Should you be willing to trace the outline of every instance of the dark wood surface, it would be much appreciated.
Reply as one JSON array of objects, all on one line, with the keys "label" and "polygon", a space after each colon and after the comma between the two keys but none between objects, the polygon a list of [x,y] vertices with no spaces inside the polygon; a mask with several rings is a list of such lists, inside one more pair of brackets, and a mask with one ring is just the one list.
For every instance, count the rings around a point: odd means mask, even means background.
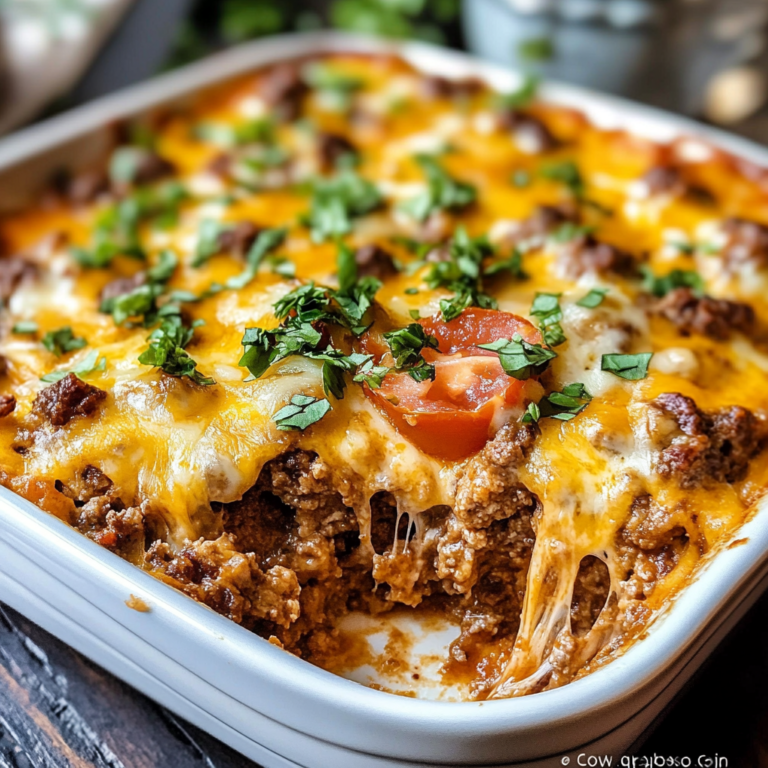
[{"label": "dark wood surface", "polygon": [[[150,701],[15,612],[0,603],[0,768],[255,768],[253,764],[224,745]],[[761,599],[720,648],[651,734],[638,754],[692,758],[694,766],[700,755],[728,757],[728,766],[768,767],[768,594]]]}]

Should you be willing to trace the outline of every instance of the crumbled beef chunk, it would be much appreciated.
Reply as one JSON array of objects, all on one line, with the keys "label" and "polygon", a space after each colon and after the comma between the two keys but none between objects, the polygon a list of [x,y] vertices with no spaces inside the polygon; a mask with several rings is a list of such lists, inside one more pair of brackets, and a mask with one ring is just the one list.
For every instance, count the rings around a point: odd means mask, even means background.
[{"label": "crumbled beef chunk", "polygon": [[38,270],[36,266],[23,258],[15,256],[8,257],[0,257],[0,301],[4,302],[8,301],[19,286],[34,279],[38,274]]},{"label": "crumbled beef chunk", "polygon": [[100,302],[103,303],[129,293],[146,283],[146,273],[140,272],[131,277],[118,278],[106,284],[100,293]]},{"label": "crumbled beef chunk", "polygon": [[220,251],[241,257],[245,257],[261,231],[261,228],[249,221],[242,221],[231,227],[226,228],[220,233],[217,241]]},{"label": "crumbled beef chunk", "polygon": [[662,436],[662,447],[658,462],[658,471],[662,476],[675,477],[683,488],[695,487],[707,481],[722,482],[736,482],[746,474],[748,463],[762,448],[768,432],[764,421],[755,417],[751,411],[739,406],[733,406],[712,412],[700,411],[692,399],[677,393],[659,395],[651,404],[673,423],[670,433]]},{"label": "crumbled beef chunk", "polygon": [[125,557],[135,561],[144,553],[145,510],[139,507],[126,507],[120,499],[110,494],[100,496],[96,496],[80,507],[74,526],[82,533],[100,545]]},{"label": "crumbled beef chunk", "polygon": [[469,98],[482,92],[484,88],[483,83],[476,79],[451,79],[438,76],[425,76],[420,79],[420,95],[427,100],[462,98]]},{"label": "crumbled beef chunk", "polygon": [[0,355],[0,377],[6,374],[8,370],[8,361],[6,357]]},{"label": "crumbled beef chunk", "polygon": [[560,143],[542,120],[530,114],[517,110],[506,110],[501,113],[499,118],[501,127],[512,132],[516,141],[524,151],[534,154],[540,153],[557,148]]},{"label": "crumbled beef chunk", "polygon": [[670,292],[656,304],[655,311],[675,324],[683,335],[700,334],[722,341],[729,339],[733,332],[751,333],[755,326],[755,312],[748,304],[704,296],[698,297],[690,288],[682,287]]},{"label": "crumbled beef chunk", "polygon": [[171,175],[177,170],[172,163],[155,152],[147,150],[142,154],[141,159],[136,168],[133,179],[133,183],[137,185],[141,185],[150,183]]},{"label": "crumbled beef chunk", "polygon": [[661,165],[653,167],[644,174],[641,180],[646,186],[649,195],[669,194],[675,196],[683,196],[702,204],[712,204],[715,200],[711,192],[702,186],[688,182],[680,169],[670,165]]},{"label": "crumbled beef chunk", "polygon": [[529,217],[521,221],[513,235],[513,240],[517,243],[529,240],[542,240],[566,223],[578,224],[580,219],[577,207],[571,204],[564,204],[556,206],[539,205]]},{"label": "crumbled beef chunk", "polygon": [[0,419],[9,416],[16,409],[16,400],[14,396],[7,394],[0,394]]},{"label": "crumbled beef chunk", "polygon": [[33,410],[45,417],[54,426],[64,426],[77,416],[83,416],[90,415],[96,411],[107,396],[106,392],[81,380],[74,373],[70,373],[59,381],[41,390],[34,401]]},{"label": "crumbled beef chunk", "polygon": [[610,573],[605,563],[601,560],[593,556],[587,556],[581,561],[574,585],[570,614],[572,633],[576,636],[583,636],[593,627],[599,615],[606,604],[610,590]]},{"label": "crumbled beef chunk", "polygon": [[86,503],[97,497],[106,495],[112,490],[113,486],[112,480],[98,468],[89,464],[71,480],[66,484],[60,481],[56,481],[56,488],[67,497],[77,502]]},{"label": "crumbled beef chunk", "polygon": [[343,136],[331,133],[321,132],[317,138],[317,151],[321,166],[326,170],[332,170],[340,159],[346,156],[355,155],[357,151],[353,143]]},{"label": "crumbled beef chunk", "polygon": [[100,196],[109,191],[109,180],[107,174],[102,170],[93,170],[79,173],[68,179],[64,191],[67,200],[75,205],[86,205],[93,202]]},{"label": "crumbled beef chunk", "polygon": [[725,220],[722,228],[728,239],[722,250],[722,256],[727,265],[736,268],[748,262],[752,262],[763,268],[768,267],[768,226],[752,221],[734,217]]},{"label": "crumbled beef chunk", "polygon": [[262,572],[254,555],[238,551],[234,537],[228,534],[224,534],[216,540],[189,542],[175,555],[166,543],[156,542],[146,555],[146,561],[159,575],[189,595],[236,622],[241,624],[247,617],[266,620],[285,628],[298,619],[300,611],[299,598],[301,591],[295,573],[279,565]]},{"label": "crumbled beef chunk", "polygon": [[576,279],[587,273],[608,274],[613,274],[626,277],[634,277],[637,273],[637,265],[633,255],[610,244],[599,241],[591,235],[582,235],[568,242],[561,248],[559,262],[565,274],[572,279]]},{"label": "crumbled beef chunk", "polygon": [[206,166],[206,170],[213,175],[225,181],[229,179],[233,160],[232,156],[228,153],[223,152],[216,155]]},{"label": "crumbled beef chunk", "polygon": [[307,91],[307,87],[302,78],[300,68],[293,64],[281,64],[271,69],[261,80],[259,90],[259,95],[279,119],[286,121],[292,121],[300,117],[303,98]]},{"label": "crumbled beef chunk", "polygon": [[371,276],[379,279],[384,280],[398,273],[392,255],[382,248],[374,244],[369,244],[357,249],[355,253],[355,260],[358,267],[358,274],[361,276]]}]

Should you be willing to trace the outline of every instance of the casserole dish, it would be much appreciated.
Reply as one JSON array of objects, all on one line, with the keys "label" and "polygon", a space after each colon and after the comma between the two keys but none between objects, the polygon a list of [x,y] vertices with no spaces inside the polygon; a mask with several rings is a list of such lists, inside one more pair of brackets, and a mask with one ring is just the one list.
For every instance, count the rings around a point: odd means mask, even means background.
[{"label": "casserole dish", "polygon": [[[268,645],[98,550],[61,524],[3,490],[2,510],[4,553],[0,566],[6,578],[9,602],[173,708],[267,765],[514,764],[548,757],[591,744],[592,750],[626,747],[669,697],[701,654],[755,594],[764,576],[759,510],[745,526],[738,546],[718,552],[676,602],[675,609],[651,626],[644,639],[606,667],[572,685],[521,701],[449,704],[395,698],[334,678]],[[103,124],[180,100],[197,89],[257,66],[295,56],[334,50],[401,51],[379,43],[337,36],[281,39],[246,48],[98,104],[7,141],[0,149],[0,167],[4,168],[9,207],[18,206],[43,176],[63,161],[81,156],[84,166],[107,146]],[[543,92],[547,100],[585,110],[593,122],[605,127],[627,126],[663,142],[701,129],[574,89],[553,87]],[[485,78],[502,90],[516,85],[509,75],[427,47],[405,45],[401,53],[419,68],[457,76],[473,74]],[[705,138],[754,162],[761,162],[762,151],[706,131]],[[124,605],[135,594],[150,611],[137,611]]]}]

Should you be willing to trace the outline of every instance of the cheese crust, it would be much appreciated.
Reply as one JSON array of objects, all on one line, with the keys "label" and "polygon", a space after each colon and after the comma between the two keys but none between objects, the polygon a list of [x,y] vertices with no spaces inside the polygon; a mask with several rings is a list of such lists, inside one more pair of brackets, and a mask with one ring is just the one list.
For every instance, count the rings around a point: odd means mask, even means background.
[{"label": "cheese crust", "polygon": [[[0,482],[157,577],[312,662],[338,670],[341,638],[334,626],[348,611],[435,610],[462,625],[442,673],[470,679],[473,698],[509,697],[557,687],[608,662],[625,650],[720,548],[733,541],[768,484],[765,415],[768,411],[768,178],[766,173],[689,138],[664,147],[623,132],[599,130],[573,110],[419,73],[397,58],[340,54],[273,67],[204,93],[191,106],[124,128],[104,165],[60,178],[33,206],[0,221]],[[301,312],[275,309],[307,285],[319,289],[326,314],[303,331],[320,339],[248,371],[248,329],[257,329],[267,357],[302,320]],[[402,364],[390,334],[416,324],[428,339]],[[526,374],[497,342],[529,343]],[[331,365],[320,349],[344,359],[340,393],[327,383]],[[353,292],[368,277],[370,308]],[[176,332],[171,344],[165,362],[155,352]]]}]

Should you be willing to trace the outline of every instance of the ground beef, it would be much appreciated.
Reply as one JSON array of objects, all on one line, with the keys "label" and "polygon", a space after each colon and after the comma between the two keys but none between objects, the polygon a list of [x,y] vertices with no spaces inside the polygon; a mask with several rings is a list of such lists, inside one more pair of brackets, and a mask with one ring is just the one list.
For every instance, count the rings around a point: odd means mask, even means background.
[{"label": "ground beef", "polygon": [[737,268],[746,263],[751,262],[762,268],[768,267],[768,226],[757,222],[735,217],[725,219],[722,229],[728,238],[722,250],[722,258],[729,267]]},{"label": "ground beef", "polygon": [[608,568],[603,561],[593,556],[587,556],[581,561],[574,585],[570,614],[571,620],[571,632],[578,637],[585,635],[594,625],[607,602],[610,590],[610,574]]},{"label": "ground beef", "polygon": [[0,302],[7,302],[18,288],[23,284],[34,280],[38,275],[38,270],[36,266],[25,259],[15,256],[0,257]]},{"label": "ground beef", "polygon": [[220,251],[244,258],[256,240],[262,229],[250,221],[241,221],[230,227],[225,228],[219,235],[217,243]]},{"label": "ground beef", "polygon": [[434,75],[420,78],[419,87],[420,95],[431,102],[438,99],[466,99],[483,92],[484,86],[482,82],[476,79],[450,79]]},{"label": "ground beef", "polygon": [[709,190],[699,185],[693,184],[687,181],[681,169],[667,165],[660,165],[652,168],[644,174],[641,180],[646,186],[649,195],[669,194],[675,196],[685,196],[691,200],[704,204],[711,204],[715,202],[713,195]]},{"label": "ground beef", "polygon": [[561,144],[542,120],[528,113],[515,109],[502,111],[499,116],[499,121],[502,128],[512,132],[516,141],[524,151],[537,154],[557,148]]},{"label": "ground beef", "polygon": [[294,573],[278,565],[262,572],[253,554],[246,554],[238,550],[233,536],[225,534],[212,541],[189,542],[175,555],[166,543],[156,542],[146,555],[146,561],[155,574],[187,594],[237,623],[242,623],[247,618],[258,618],[286,628],[298,619],[300,588]]},{"label": "ground beef", "polygon": [[325,132],[321,132],[317,137],[317,151],[321,167],[325,170],[333,170],[341,158],[352,155],[353,157],[357,152],[355,146],[346,138],[338,134],[334,134]]},{"label": "ground beef", "polygon": [[720,341],[728,340],[734,332],[749,334],[755,330],[755,313],[751,306],[744,303],[704,296],[697,296],[690,288],[682,287],[670,292],[656,304],[654,311],[674,323],[683,335],[701,334]]},{"label": "ground beef", "polygon": [[126,508],[121,499],[111,494],[96,496],[80,507],[74,527],[89,538],[104,547],[134,562],[138,561],[143,554],[145,542],[145,510],[139,507]]},{"label": "ground beef", "polygon": [[232,154],[223,152],[218,154],[207,164],[206,169],[209,173],[224,181],[228,181],[230,177],[233,160]]},{"label": "ground beef", "polygon": [[562,204],[556,206],[540,205],[535,209],[532,215],[522,221],[514,232],[513,239],[515,243],[532,240],[542,241],[566,223],[578,224],[580,219],[577,207],[571,204]]},{"label": "ground beef", "polygon": [[301,113],[303,99],[308,89],[302,78],[300,68],[294,64],[281,64],[268,71],[260,81],[259,90],[259,95],[278,118],[284,121],[292,121],[297,119]]},{"label": "ground beef", "polygon": [[398,272],[393,256],[384,249],[374,244],[370,244],[358,248],[355,253],[355,259],[358,269],[359,276],[369,276],[377,278],[383,281],[393,276]]},{"label": "ground beef", "polygon": [[98,468],[89,464],[65,484],[60,480],[56,482],[56,489],[77,503],[86,503],[97,497],[107,495],[113,488],[113,481]]},{"label": "ground beef", "polygon": [[565,275],[572,279],[577,279],[587,273],[595,273],[601,275],[616,275],[626,277],[635,277],[638,271],[636,261],[633,255],[610,244],[599,241],[591,235],[581,235],[568,242],[561,248],[559,256],[559,263]]},{"label": "ground beef", "polygon": [[133,180],[133,184],[138,185],[148,184],[162,179],[175,173],[176,171],[174,164],[157,153],[150,150],[145,150],[141,155],[134,172]]},{"label": "ground beef", "polygon": [[16,407],[16,400],[14,396],[9,394],[0,394],[0,418],[4,418],[13,413]]},{"label": "ground beef", "polygon": [[139,272],[131,277],[118,278],[106,284],[100,293],[99,297],[101,304],[111,301],[123,295],[130,293],[145,284],[147,280],[146,272]]},{"label": "ground beef", "polygon": [[711,412],[700,411],[692,399],[677,393],[659,395],[651,404],[667,420],[658,431],[662,446],[658,457],[657,470],[662,476],[675,478],[683,488],[691,488],[710,482],[734,482],[743,478],[747,471],[749,461],[761,450],[768,435],[765,422],[745,408],[734,406]]},{"label": "ground beef", "polygon": [[74,175],[66,174],[56,184],[57,189],[65,198],[69,202],[77,206],[90,204],[109,191],[109,177],[103,169],[80,172]]},{"label": "ground beef", "polygon": [[93,414],[100,406],[107,396],[106,392],[83,381],[74,374],[70,373],[59,381],[41,390],[38,394],[33,404],[33,411],[47,419],[54,426],[64,426],[77,416],[85,416]]}]

